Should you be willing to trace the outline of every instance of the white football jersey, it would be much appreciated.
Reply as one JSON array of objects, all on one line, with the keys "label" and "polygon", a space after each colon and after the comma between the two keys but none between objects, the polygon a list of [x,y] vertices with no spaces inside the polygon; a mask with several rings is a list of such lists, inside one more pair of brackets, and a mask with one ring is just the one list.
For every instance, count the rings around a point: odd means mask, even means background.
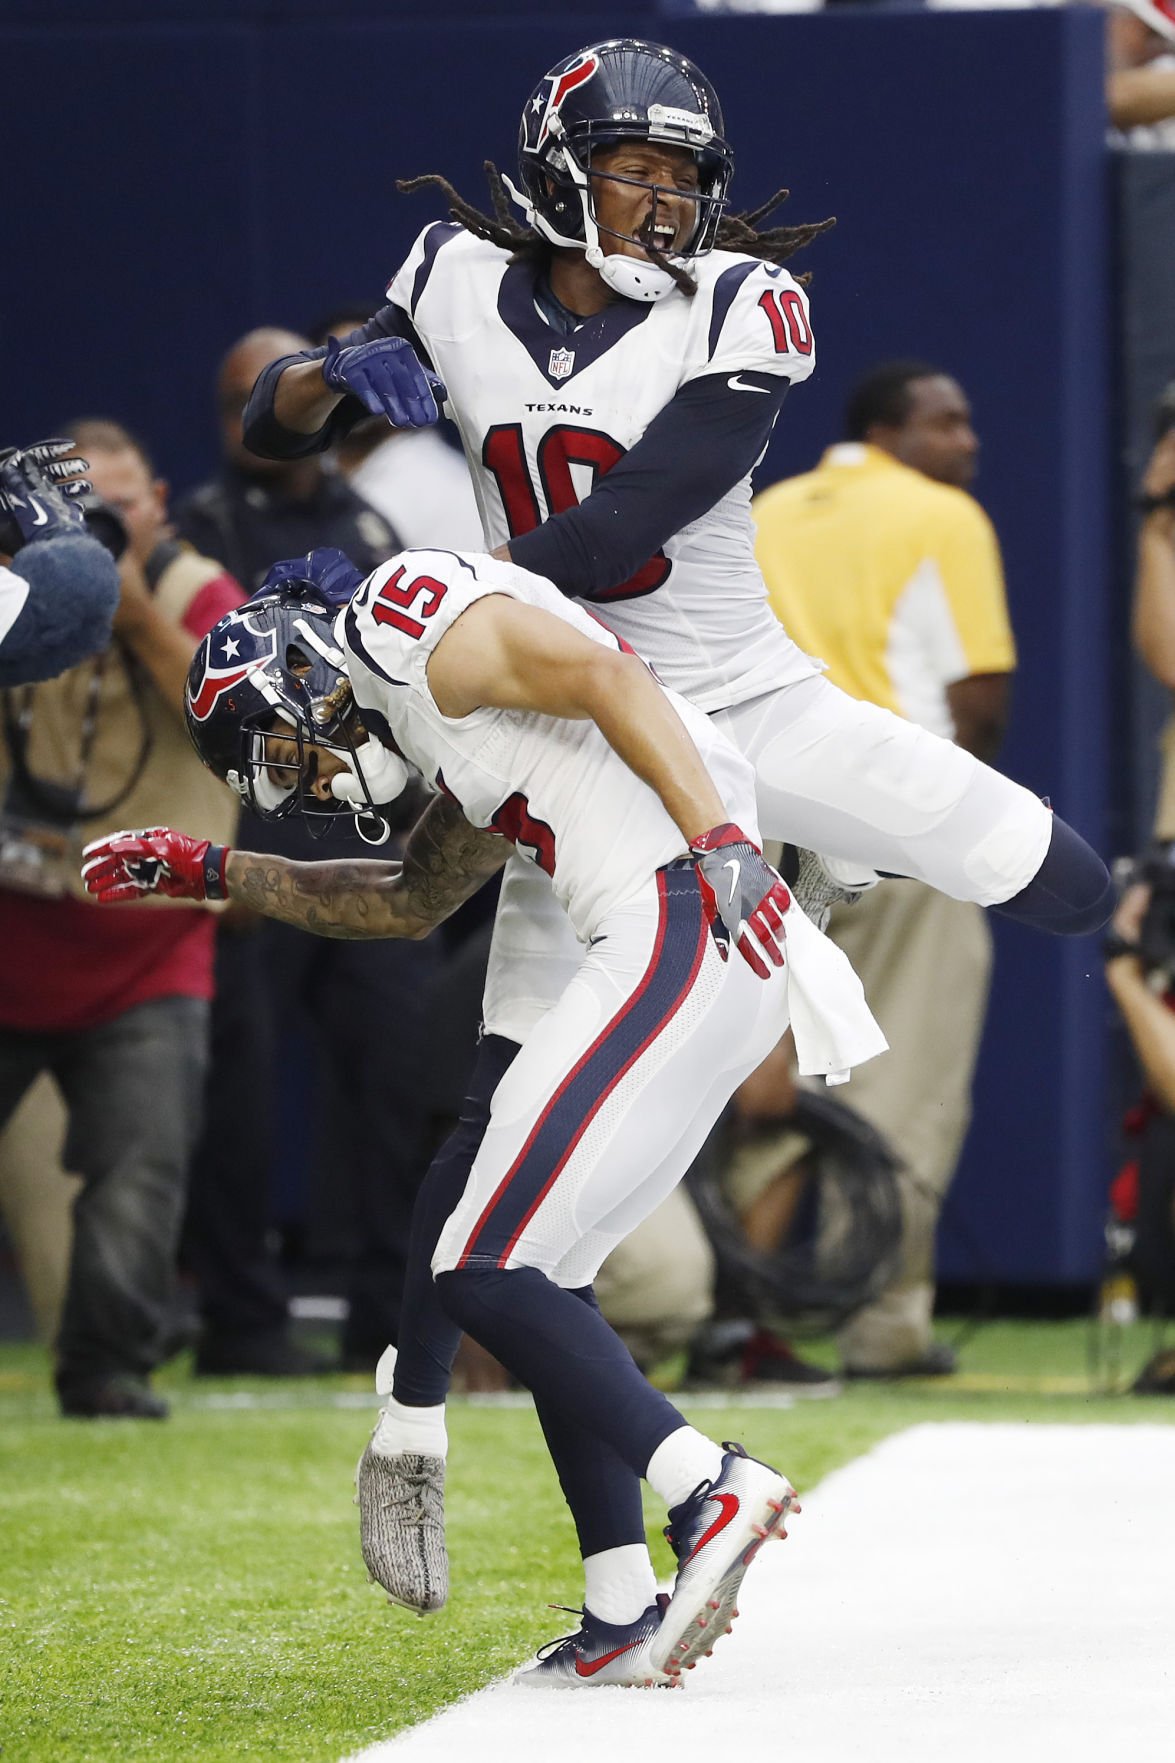
[{"label": "white football jersey", "polygon": [[[388,734],[424,777],[456,800],[472,825],[496,828],[549,875],[579,937],[585,941],[605,914],[635,893],[660,866],[687,853],[681,833],[653,791],[615,753],[594,723],[484,707],[459,720],[442,716],[428,687],[427,666],[430,653],[458,616],[480,597],[501,593],[546,609],[599,643],[618,649],[620,640],[541,577],[479,554],[417,550],[400,553],[371,574],[339,621],[357,706],[374,732]],[[727,808],[727,817],[756,839],[753,769],[701,711],[669,692]]]},{"label": "white football jersey", "polygon": [[[696,298],[675,292],[653,305],[620,300],[564,336],[534,303],[534,268],[451,222],[426,227],[386,292],[407,315],[448,391],[449,410],[459,427],[475,485],[488,550],[583,501],[600,476],[629,451],[678,390],[692,380],[719,374],[750,399],[766,394],[740,378],[750,371],[800,382],[816,362],[805,294],[786,270],[747,255],[715,250],[695,261]],[[709,711],[810,676],[817,668],[784,633],[769,606],[755,557],[749,473],[700,518],[676,534],[617,594],[592,608],[654,665],[663,681]]]}]

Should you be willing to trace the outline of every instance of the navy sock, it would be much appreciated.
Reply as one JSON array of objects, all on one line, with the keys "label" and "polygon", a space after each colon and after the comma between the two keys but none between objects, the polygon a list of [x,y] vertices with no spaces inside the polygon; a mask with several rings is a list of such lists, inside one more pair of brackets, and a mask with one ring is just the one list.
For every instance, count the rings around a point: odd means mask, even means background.
[{"label": "navy sock", "polygon": [[[537,1413],[560,1484],[575,1523],[581,1556],[587,1557],[610,1549],[646,1541],[640,1479],[612,1446],[542,1399],[536,1399]],[[598,1306],[592,1286],[576,1289],[571,1295],[598,1312]]]},{"label": "navy sock", "polygon": [[1038,929],[1062,935],[1084,935],[1100,929],[1108,920],[1115,906],[1115,890],[1108,869],[1096,852],[1060,816],[1054,816],[1050,845],[1039,870],[1027,886],[1009,900],[993,907],[994,911]]},{"label": "navy sock", "polygon": [[435,1282],[440,1299],[450,1316],[486,1348],[548,1409],[606,1442],[637,1476],[642,1476],[657,1445],[687,1422],[668,1400],[649,1384],[616,1334],[597,1311],[532,1267],[507,1270],[477,1266],[438,1274]]},{"label": "navy sock", "polygon": [[516,1042],[496,1036],[485,1036],[480,1042],[459,1124],[438,1152],[425,1177],[414,1204],[393,1388],[395,1399],[409,1406],[437,1406],[447,1400],[453,1361],[463,1332],[442,1307],[432,1276],[431,1262],[443,1225],[459,1203],[488,1122],[492,1095],[519,1050]]}]

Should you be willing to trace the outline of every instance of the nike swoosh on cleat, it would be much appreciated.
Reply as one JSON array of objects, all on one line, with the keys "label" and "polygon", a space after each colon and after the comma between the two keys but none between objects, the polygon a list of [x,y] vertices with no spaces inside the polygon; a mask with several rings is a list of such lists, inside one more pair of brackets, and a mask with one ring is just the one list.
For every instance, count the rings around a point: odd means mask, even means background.
[{"label": "nike swoosh on cleat", "polygon": [[581,1677],[589,1677],[594,1675],[606,1665],[631,1650],[637,1643],[630,1642],[602,1656],[598,1659],[586,1664],[581,1659],[577,1658],[575,1664],[576,1674]]},{"label": "nike swoosh on cleat", "polygon": [[[716,1537],[733,1520],[739,1509],[739,1498],[731,1493],[713,1493],[706,1498],[719,1502],[722,1508],[721,1514],[702,1535],[687,1559],[692,1560],[704,1546]],[[687,1564],[683,1562],[682,1567]]]},{"label": "nike swoosh on cleat", "polygon": [[764,395],[770,395],[768,389],[748,383],[742,381],[741,375],[734,375],[727,380],[729,388],[738,391],[745,391],[758,392]]}]

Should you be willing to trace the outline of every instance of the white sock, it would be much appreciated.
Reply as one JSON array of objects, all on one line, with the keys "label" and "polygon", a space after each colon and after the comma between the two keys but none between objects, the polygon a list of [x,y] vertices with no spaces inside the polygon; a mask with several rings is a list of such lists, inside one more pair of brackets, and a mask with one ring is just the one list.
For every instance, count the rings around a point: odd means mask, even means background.
[{"label": "white sock", "polygon": [[648,1550],[645,1544],[632,1544],[611,1548],[584,1558],[585,1606],[599,1620],[612,1624],[626,1624],[636,1621],[656,1599],[656,1583]]},{"label": "white sock", "polygon": [[388,1456],[406,1452],[447,1458],[447,1439],[444,1404],[426,1407],[406,1406],[389,1395],[380,1411],[380,1417],[371,1443],[377,1455]]},{"label": "white sock", "polygon": [[645,1478],[670,1509],[680,1504],[703,1482],[714,1481],[721,1469],[723,1454],[720,1446],[689,1425],[683,1425],[664,1440],[655,1450],[645,1472]]}]

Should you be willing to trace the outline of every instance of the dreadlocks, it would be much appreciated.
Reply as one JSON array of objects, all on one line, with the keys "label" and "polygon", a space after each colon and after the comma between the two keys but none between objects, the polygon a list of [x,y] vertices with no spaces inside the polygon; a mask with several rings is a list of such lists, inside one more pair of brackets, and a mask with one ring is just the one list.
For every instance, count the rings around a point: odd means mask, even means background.
[{"label": "dreadlocks", "polygon": [[[490,217],[467,202],[444,176],[434,173],[397,181],[397,190],[408,195],[427,187],[436,187],[449,203],[450,217],[472,234],[510,252],[512,261],[544,262],[551,247],[547,241],[517,221],[500,172],[491,160],[484,163],[494,213]],[[760,231],[757,224],[786,201],[790,192],[784,187],[756,209],[724,216],[718,226],[714,246],[755,256],[779,266],[835,225],[835,217],[794,227],[778,226]],[[645,249],[652,263],[668,272],[681,292],[692,299],[697,293],[697,285],[681,266],[670,261],[650,245]],[[811,277],[806,273],[796,279],[805,285]]]}]

